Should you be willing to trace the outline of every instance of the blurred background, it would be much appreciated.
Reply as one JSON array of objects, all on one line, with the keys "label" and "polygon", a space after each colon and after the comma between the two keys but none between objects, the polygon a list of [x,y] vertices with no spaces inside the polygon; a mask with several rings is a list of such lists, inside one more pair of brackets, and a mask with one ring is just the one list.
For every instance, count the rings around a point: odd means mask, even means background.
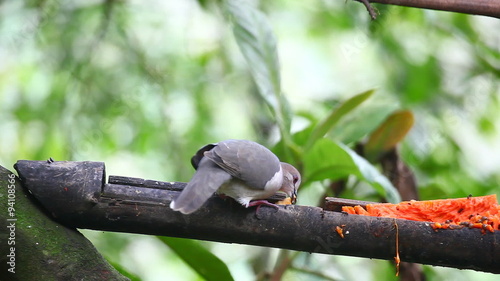
[{"label": "blurred background", "polygon": [[[228,139],[250,139],[272,147],[282,139],[272,111],[257,90],[220,1],[48,1],[0,1],[0,165],[10,169],[18,159],[105,161],[108,174],[168,181],[188,181],[194,172],[188,160],[203,144]],[[352,147],[361,142],[395,110],[409,110],[414,114],[414,125],[399,146],[400,157],[414,172],[421,200],[500,194],[500,32],[500,20],[491,18],[392,6],[377,5],[380,16],[371,22],[364,6],[353,1],[277,1],[256,3],[265,15],[276,38],[281,74],[281,90],[289,104],[292,135],[323,119],[334,107],[364,91],[376,89],[369,99],[346,116],[327,134],[329,138]],[[111,263],[136,280],[204,280],[157,237],[140,235],[81,230]],[[293,260],[281,280],[396,280],[394,266],[387,261],[303,253],[292,253]],[[277,264],[282,254],[281,250],[197,241],[227,264],[235,280],[264,280]],[[494,275],[439,267],[423,266],[427,280],[493,280]],[[317,205],[332,181],[325,179],[306,182],[299,194],[298,205]],[[373,199],[372,188],[358,188],[347,176],[345,196],[362,200]]]}]

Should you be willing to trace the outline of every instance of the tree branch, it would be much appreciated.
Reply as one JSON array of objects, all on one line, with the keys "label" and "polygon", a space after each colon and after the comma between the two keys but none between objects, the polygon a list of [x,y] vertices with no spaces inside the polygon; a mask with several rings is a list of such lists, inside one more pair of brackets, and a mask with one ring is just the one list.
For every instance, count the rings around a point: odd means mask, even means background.
[{"label": "tree branch", "polygon": [[[15,166],[24,184],[59,221],[72,227],[188,238],[230,243],[236,243],[320,253],[392,260],[396,254],[396,223],[399,230],[399,255],[402,261],[500,273],[500,231],[481,233],[479,229],[433,230],[429,223],[395,219],[352,215],[306,206],[284,206],[278,210],[266,207],[259,208],[258,217],[254,208],[245,209],[233,200],[225,200],[214,196],[197,212],[186,216],[167,207],[171,200],[179,194],[179,189],[185,183],[148,181],[140,179],[131,179],[137,185],[126,185],[103,182],[105,164],[96,162],[56,162],[51,164],[41,161],[19,161]],[[92,188],[101,184],[101,193],[96,193]],[[337,225],[343,229],[343,238],[337,231]],[[77,168],[83,164],[87,169]],[[83,182],[82,178],[93,180]]]},{"label": "tree branch", "polygon": [[[410,7],[446,11],[453,12],[476,15],[480,15],[498,18],[500,18],[500,1],[484,0],[371,0],[368,2]],[[355,0],[362,3],[367,7],[367,9],[370,11],[369,4],[367,6],[366,0]],[[373,19],[374,13],[370,12],[370,15]]]}]

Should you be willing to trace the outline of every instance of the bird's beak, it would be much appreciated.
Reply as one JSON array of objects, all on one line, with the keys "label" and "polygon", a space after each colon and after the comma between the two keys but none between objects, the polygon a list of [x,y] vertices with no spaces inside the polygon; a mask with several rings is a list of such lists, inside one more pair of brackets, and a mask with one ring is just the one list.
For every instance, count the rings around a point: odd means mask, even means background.
[{"label": "bird's beak", "polygon": [[291,197],[291,203],[294,204],[296,203],[297,197],[297,191],[298,190],[294,189],[292,194]]}]

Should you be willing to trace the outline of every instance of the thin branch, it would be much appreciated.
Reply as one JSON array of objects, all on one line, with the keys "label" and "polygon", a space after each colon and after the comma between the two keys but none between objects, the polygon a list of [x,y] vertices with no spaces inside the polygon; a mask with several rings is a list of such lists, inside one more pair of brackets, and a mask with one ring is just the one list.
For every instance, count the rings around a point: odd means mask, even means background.
[{"label": "thin branch", "polygon": [[366,7],[369,14],[372,20],[375,20],[377,17],[377,13],[373,7],[368,0],[356,0],[360,2]]},{"label": "thin branch", "polygon": [[[368,1],[371,3],[376,3],[394,5],[418,8],[453,12],[476,15],[480,15],[498,18],[500,18],[500,1],[484,0],[374,0]],[[361,2],[369,9],[370,4],[364,2],[368,0],[355,0]],[[373,15],[370,11],[370,15],[373,19]]]},{"label": "thin branch", "polygon": [[313,276],[321,278],[321,280],[337,281],[337,279],[335,279],[327,275],[322,273],[315,270],[311,270],[307,268],[291,267],[291,269],[296,271],[299,272],[305,273]]},{"label": "thin branch", "polygon": [[288,269],[291,268],[292,263],[295,258],[299,252],[295,252],[292,256],[290,251],[288,250],[281,250],[280,253],[277,264],[276,265],[271,276],[270,281],[278,281],[282,280],[283,276]]}]

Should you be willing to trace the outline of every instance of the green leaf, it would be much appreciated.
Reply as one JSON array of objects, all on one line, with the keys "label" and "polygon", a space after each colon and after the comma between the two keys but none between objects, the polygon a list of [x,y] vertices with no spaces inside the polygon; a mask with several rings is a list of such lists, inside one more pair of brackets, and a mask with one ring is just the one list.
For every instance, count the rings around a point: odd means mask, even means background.
[{"label": "green leaf", "polygon": [[109,260],[107,261],[121,274],[130,279],[130,281],[141,281],[141,278],[138,276],[134,274],[129,271],[124,267],[120,264]]},{"label": "green leaf", "polygon": [[351,174],[355,174],[357,171],[350,156],[334,142],[332,140],[323,138],[318,140],[311,149],[304,154],[304,181],[315,181],[327,179],[331,179],[334,180],[344,178]]},{"label": "green leaf", "polygon": [[355,96],[347,100],[338,107],[333,109],[327,117],[322,121],[319,124],[313,131],[306,145],[305,151],[312,147],[316,141],[326,135],[337,123],[342,117],[350,112],[366,100],[373,94],[375,90],[371,89]]},{"label": "green leaf", "polygon": [[397,203],[401,201],[399,193],[389,180],[382,174],[371,164],[367,160],[360,156],[354,151],[345,145],[340,143],[340,147],[351,156],[354,163],[359,170],[358,177],[360,177],[369,183],[382,195],[386,198],[388,202],[393,203]]},{"label": "green leaf", "polygon": [[310,150],[305,153],[304,158],[304,177],[306,182],[328,179],[337,180],[352,175],[371,184],[379,194],[386,198],[390,202],[395,203],[400,201],[400,197],[397,191],[388,179],[383,175],[372,165],[365,159],[360,156],[355,152],[343,144],[339,144],[329,139],[323,138],[317,141]]},{"label": "green leaf", "polygon": [[249,66],[260,93],[267,102],[274,107],[278,101],[277,98],[281,91],[279,65],[278,57],[276,49],[276,41],[272,30],[263,13],[262,13],[246,1],[241,1],[231,0],[227,2],[227,9],[233,23],[233,30],[236,41]]},{"label": "green leaf", "polygon": [[281,91],[280,70],[275,37],[270,25],[264,14],[254,7],[250,5],[247,1],[230,0],[226,2],[227,13],[233,24],[233,30],[236,41],[250,69],[253,79],[257,86],[259,94],[272,110],[274,114],[282,136],[285,142],[285,148],[290,146],[291,138],[290,134],[291,120],[292,115],[288,101]]},{"label": "green leaf", "polygon": [[371,161],[375,160],[383,153],[393,148],[405,137],[412,127],[414,123],[414,117],[411,111],[400,111],[392,114],[371,134],[364,148],[365,156]]},{"label": "green leaf", "polygon": [[291,163],[300,170],[301,164],[303,157],[303,148],[310,136],[313,129],[316,125],[317,121],[314,115],[309,112],[302,111],[304,112],[297,112],[296,115],[302,117],[306,119],[311,123],[306,127],[300,131],[296,132],[292,135],[292,142],[286,148],[289,151],[285,151],[285,145],[282,138],[271,150],[279,157],[281,161]]},{"label": "green leaf", "polygon": [[301,160],[303,156],[303,151],[300,146],[299,146],[292,142],[287,145],[285,145],[284,141],[282,138],[271,150],[272,152],[277,155],[280,160],[280,161],[289,163],[294,165],[300,171]]},{"label": "green leaf", "polygon": [[229,280],[234,280],[229,271],[227,265],[216,256],[196,242],[192,240],[179,238],[158,236],[159,239],[169,247],[183,260],[201,276],[206,280],[220,281]]},{"label": "green leaf", "polygon": [[355,112],[342,118],[334,128],[328,135],[335,140],[344,143],[348,143],[359,142],[364,137],[375,130],[391,113],[398,109],[398,105],[395,103],[382,103],[378,102],[377,104],[366,104],[355,109]]}]

